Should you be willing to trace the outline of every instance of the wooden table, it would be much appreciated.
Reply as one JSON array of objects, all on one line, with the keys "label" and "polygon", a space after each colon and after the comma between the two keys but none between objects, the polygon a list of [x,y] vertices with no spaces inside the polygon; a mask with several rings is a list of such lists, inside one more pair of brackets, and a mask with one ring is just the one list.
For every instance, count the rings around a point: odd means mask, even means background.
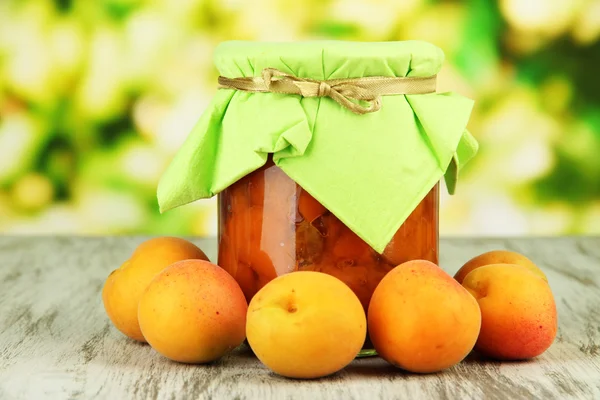
[{"label": "wooden table", "polygon": [[[600,398],[600,238],[508,239],[450,239],[441,241],[441,266],[452,274],[470,257],[490,249],[503,248],[522,252],[535,260],[548,276],[559,310],[559,334],[552,348],[537,359],[525,362],[503,363],[472,358],[442,373],[427,375],[409,374],[393,368],[377,357],[357,360],[334,376],[312,381],[300,381],[283,378],[270,373],[245,346],[212,365],[193,366],[178,364],[161,357],[149,347],[127,339],[112,327],[104,312],[100,294],[103,283],[109,272],[118,266],[145,237],[84,238],[80,237],[0,237],[0,399],[86,398],[126,399],[130,398],[277,399],[291,398],[364,399],[386,398],[427,399],[447,398],[466,399],[534,399]],[[214,261],[216,246],[213,240],[194,240]]]}]

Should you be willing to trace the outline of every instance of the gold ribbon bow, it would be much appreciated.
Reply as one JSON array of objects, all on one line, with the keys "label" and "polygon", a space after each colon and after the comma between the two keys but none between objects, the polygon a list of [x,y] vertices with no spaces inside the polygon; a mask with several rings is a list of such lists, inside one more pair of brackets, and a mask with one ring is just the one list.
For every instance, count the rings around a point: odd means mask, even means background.
[{"label": "gold ribbon bow", "polygon": [[[265,68],[262,72],[262,77],[250,77],[228,78],[222,76],[218,77],[219,89],[232,89],[250,92],[267,92],[287,94],[296,94],[305,97],[329,97],[344,107],[357,114],[364,114],[377,111],[381,108],[381,96],[390,95],[419,94],[432,93],[436,91],[436,76],[422,77],[370,77],[324,80],[317,80],[306,78],[300,78],[273,68]],[[360,102],[367,103],[366,107]]]}]

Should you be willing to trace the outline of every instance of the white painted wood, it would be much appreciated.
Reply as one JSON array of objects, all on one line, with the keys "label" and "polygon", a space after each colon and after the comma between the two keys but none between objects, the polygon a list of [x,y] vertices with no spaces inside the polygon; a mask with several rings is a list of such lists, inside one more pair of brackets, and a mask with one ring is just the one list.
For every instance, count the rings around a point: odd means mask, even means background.
[{"label": "white painted wood", "polygon": [[[499,248],[513,249],[529,256],[547,273],[559,307],[559,335],[552,348],[537,359],[525,362],[503,363],[472,358],[442,373],[430,375],[407,374],[390,366],[378,358],[356,360],[349,367],[333,376],[313,381],[300,381],[282,378],[270,373],[244,346],[213,365],[196,366],[182,365],[163,359],[149,347],[127,339],[111,326],[104,312],[99,293],[107,275],[123,261],[144,238],[139,237],[81,238],[59,237],[0,237],[0,399],[84,398],[131,399],[229,399],[307,398],[348,399],[400,398],[413,399],[455,398],[460,399],[537,399],[600,398],[600,238],[512,239],[454,239],[441,241],[442,267],[452,274],[469,258],[484,251]],[[214,261],[216,252],[214,240],[195,240]]]}]

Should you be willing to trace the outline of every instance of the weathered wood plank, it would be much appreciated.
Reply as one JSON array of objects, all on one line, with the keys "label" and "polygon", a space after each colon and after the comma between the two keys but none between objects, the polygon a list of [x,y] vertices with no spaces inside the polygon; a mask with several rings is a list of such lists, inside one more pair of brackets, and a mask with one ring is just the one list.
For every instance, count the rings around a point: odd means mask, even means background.
[{"label": "weathered wood plank", "polygon": [[[203,366],[180,365],[162,358],[149,347],[127,339],[111,327],[102,307],[100,291],[107,274],[119,265],[144,238],[139,237],[81,238],[60,237],[56,238],[0,237],[0,399],[65,398],[208,398],[264,399],[268,398],[347,399],[383,398],[532,399],[600,398],[600,238],[512,239],[454,239],[441,241],[442,267],[452,274],[471,256],[494,248],[508,248],[527,254],[546,272],[556,297],[559,310],[559,336],[550,350],[536,360],[514,363],[499,363],[472,357],[446,372],[430,375],[407,374],[393,368],[378,358],[357,360],[343,371],[331,377],[312,381],[296,381],[275,376],[259,363],[245,346],[216,363]],[[214,240],[195,240],[213,260],[216,254]]]}]

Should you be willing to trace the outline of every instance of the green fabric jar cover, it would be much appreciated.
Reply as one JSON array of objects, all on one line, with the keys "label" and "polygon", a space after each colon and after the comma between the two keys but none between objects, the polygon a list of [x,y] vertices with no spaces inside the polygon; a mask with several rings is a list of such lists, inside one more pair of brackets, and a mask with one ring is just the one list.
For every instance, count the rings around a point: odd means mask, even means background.
[{"label": "green fabric jar cover", "polygon": [[[161,212],[199,199],[212,197],[241,178],[264,165],[270,153],[276,165],[378,252],[382,252],[400,226],[443,175],[449,192],[453,194],[459,171],[477,152],[478,144],[466,128],[474,101],[452,93],[437,93],[383,96],[380,111],[357,115],[330,98],[273,93],[256,93],[227,89],[220,89],[161,178],[158,187],[158,199]],[[214,61],[221,75],[228,78],[259,77],[265,68],[273,68],[297,77],[324,80],[375,76],[390,77],[429,77],[438,73],[443,62],[443,52],[434,45],[422,41],[380,42],[374,43],[358,42],[320,41],[285,43],[267,43],[235,41],[220,43],[215,52]]]}]

